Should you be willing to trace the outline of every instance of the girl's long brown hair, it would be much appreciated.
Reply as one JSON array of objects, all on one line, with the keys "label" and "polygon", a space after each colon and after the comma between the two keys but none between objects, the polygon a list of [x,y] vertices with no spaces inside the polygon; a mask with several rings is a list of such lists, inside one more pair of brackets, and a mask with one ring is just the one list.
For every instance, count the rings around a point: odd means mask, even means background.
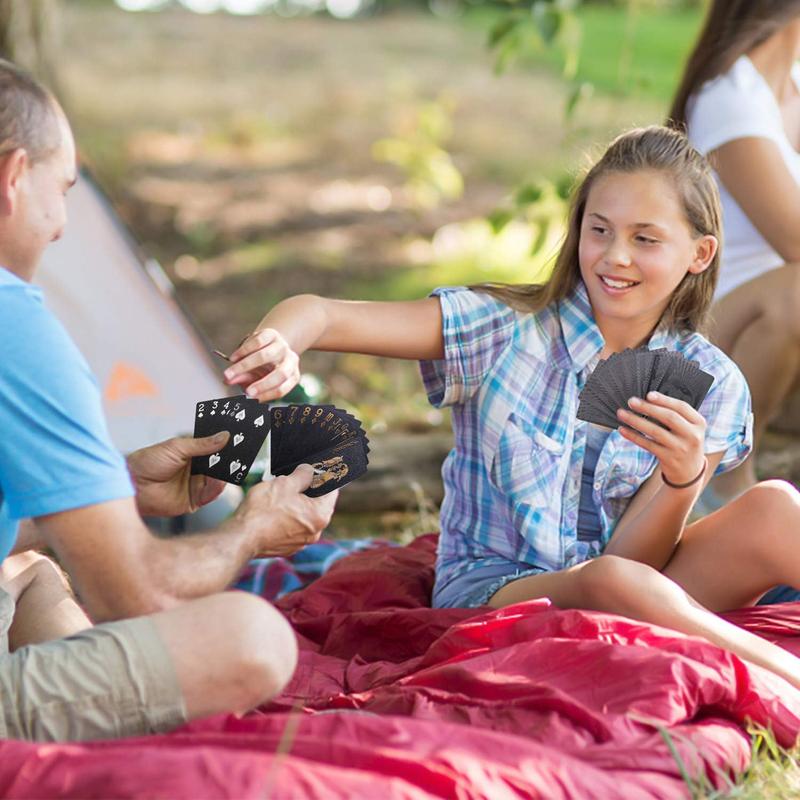
[{"label": "girl's long brown hair", "polygon": [[687,101],[704,83],[726,72],[738,58],[763,42],[800,14],[800,0],[712,0],[701,34],[688,60],[671,108],[667,124],[681,128],[686,127]]},{"label": "girl's long brown hair", "polygon": [[[718,190],[709,165],[681,132],[662,126],[633,129],[617,137],[574,190],[570,206],[566,236],[555,262],[550,279],[544,284],[517,284],[484,283],[471,286],[473,290],[486,292],[517,310],[535,312],[566,298],[575,290],[580,279],[578,252],[581,228],[588,195],[596,180],[609,173],[633,173],[646,170],[664,173],[672,178],[682,200],[688,222],[696,236],[713,235],[721,242],[721,217]],[[710,266],[703,273],[693,274],[688,272],[671,296],[662,321],[673,331],[694,331],[702,329],[712,302],[718,276],[720,254],[718,250]]]}]

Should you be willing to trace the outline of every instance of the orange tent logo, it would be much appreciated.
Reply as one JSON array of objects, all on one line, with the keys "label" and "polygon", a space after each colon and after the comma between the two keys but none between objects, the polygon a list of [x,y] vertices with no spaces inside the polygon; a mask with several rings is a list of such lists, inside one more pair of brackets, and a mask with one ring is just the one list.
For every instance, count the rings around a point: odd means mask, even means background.
[{"label": "orange tent logo", "polygon": [[148,376],[139,369],[123,362],[117,362],[114,366],[105,388],[104,395],[106,400],[111,403],[119,402],[134,397],[156,397],[159,393],[158,387],[152,382]]}]

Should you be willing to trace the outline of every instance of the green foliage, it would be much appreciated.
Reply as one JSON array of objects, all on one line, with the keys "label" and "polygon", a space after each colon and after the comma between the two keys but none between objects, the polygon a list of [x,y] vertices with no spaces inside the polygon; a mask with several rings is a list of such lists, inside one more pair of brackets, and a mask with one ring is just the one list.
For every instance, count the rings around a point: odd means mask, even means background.
[{"label": "green foliage", "polygon": [[[632,3],[617,3],[606,5],[584,3],[575,11],[575,17],[582,30],[582,42],[578,66],[574,78],[576,85],[592,84],[595,90],[615,94],[639,95],[659,99],[666,106],[676,87],[680,73],[701,25],[702,13],[700,8],[679,3],[663,4],[656,8],[642,7],[643,0]],[[520,57],[520,63],[528,65],[548,65],[554,69],[563,70],[563,55],[557,47],[535,51],[530,50]]]},{"label": "green foliage", "polygon": [[566,204],[565,199],[568,195],[570,183],[566,180],[556,183],[544,179],[523,184],[516,189],[508,202],[491,213],[487,218],[495,235],[499,235],[511,222],[516,222],[525,226],[533,233],[530,251],[530,255],[535,257],[540,254],[547,243],[554,226],[562,222],[566,214]]},{"label": "green foliage", "polygon": [[496,52],[495,70],[501,73],[522,56],[532,52],[537,53],[546,48],[559,47],[563,57],[563,73],[566,78],[572,79],[577,71],[582,33],[574,10],[581,0],[509,0],[508,9],[501,14],[489,31],[488,47]]},{"label": "green foliage", "polygon": [[460,198],[463,192],[464,186],[462,175],[444,146],[452,135],[451,109],[444,98],[421,105],[411,120],[400,126],[394,137],[378,140],[373,146],[373,157],[377,160],[392,164],[402,171],[406,177],[405,187],[416,207],[420,209],[436,208],[441,202]]}]

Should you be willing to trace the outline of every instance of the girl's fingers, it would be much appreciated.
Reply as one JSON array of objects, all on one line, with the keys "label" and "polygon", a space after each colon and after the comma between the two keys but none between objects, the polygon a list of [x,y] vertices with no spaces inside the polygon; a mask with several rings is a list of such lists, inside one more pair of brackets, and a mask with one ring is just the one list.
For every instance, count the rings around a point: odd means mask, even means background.
[{"label": "girl's fingers", "polygon": [[639,433],[634,429],[621,425],[618,429],[620,434],[625,438],[649,452],[658,458],[663,452],[663,446]]},{"label": "girl's fingers", "polygon": [[237,363],[245,357],[267,346],[277,339],[279,334],[274,329],[264,329],[250,333],[230,356],[231,363]]},{"label": "girl's fingers", "polygon": [[226,369],[224,373],[226,379],[231,382],[241,374],[269,368],[282,362],[286,352],[286,348],[283,342],[273,340],[273,342],[251,353]]},{"label": "girl's fingers", "polygon": [[705,421],[703,416],[689,404],[684,401],[653,391],[655,392],[649,392],[645,400],[654,406],[670,409],[685,419],[692,424],[699,424]]},{"label": "girl's fingers", "polygon": [[619,409],[617,413],[617,417],[624,422],[627,427],[647,436],[651,440],[665,447],[669,445],[674,439],[673,432],[662,427],[656,423],[637,414],[625,409]]},{"label": "girl's fingers", "polygon": [[267,376],[255,382],[248,386],[246,392],[249,397],[258,398],[261,403],[268,399],[274,399],[287,393],[299,380],[299,372],[279,368],[274,370]]},{"label": "girl's fingers", "polygon": [[[631,398],[629,402],[630,407],[636,414],[643,415],[658,421],[672,432],[676,434],[683,434],[688,433],[690,427],[696,423],[691,422],[678,411],[673,408],[642,400],[639,398]],[[687,404],[686,408],[691,408]]]},{"label": "girl's fingers", "polygon": [[263,376],[259,373],[255,372],[245,372],[235,376],[234,378],[230,379],[226,378],[226,382],[230,385],[236,385],[247,386]]}]

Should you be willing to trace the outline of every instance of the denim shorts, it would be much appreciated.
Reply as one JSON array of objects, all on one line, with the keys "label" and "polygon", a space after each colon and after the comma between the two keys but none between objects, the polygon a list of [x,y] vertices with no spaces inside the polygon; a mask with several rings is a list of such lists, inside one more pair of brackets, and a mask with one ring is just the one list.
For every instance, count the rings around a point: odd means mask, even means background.
[{"label": "denim shorts", "polygon": [[518,579],[548,572],[546,568],[511,562],[494,563],[486,565],[477,562],[477,566],[458,575],[442,587],[437,583],[434,588],[432,605],[438,608],[454,607],[459,608],[469,608],[487,605],[492,596],[506,585]]},{"label": "denim shorts", "polygon": [[[549,571],[544,568],[508,562],[501,564],[494,564],[476,567],[460,574],[443,586],[435,585],[432,606],[439,608],[453,607],[460,608],[469,608],[487,605],[492,596],[509,583],[528,576],[542,574]],[[758,601],[757,605],[766,605],[787,602],[800,602],[800,590],[787,586],[777,586],[768,592]]]},{"label": "denim shorts", "polygon": [[790,586],[780,585],[775,587],[768,592],[758,601],[757,605],[767,605],[779,603],[800,601],[800,590]]}]

